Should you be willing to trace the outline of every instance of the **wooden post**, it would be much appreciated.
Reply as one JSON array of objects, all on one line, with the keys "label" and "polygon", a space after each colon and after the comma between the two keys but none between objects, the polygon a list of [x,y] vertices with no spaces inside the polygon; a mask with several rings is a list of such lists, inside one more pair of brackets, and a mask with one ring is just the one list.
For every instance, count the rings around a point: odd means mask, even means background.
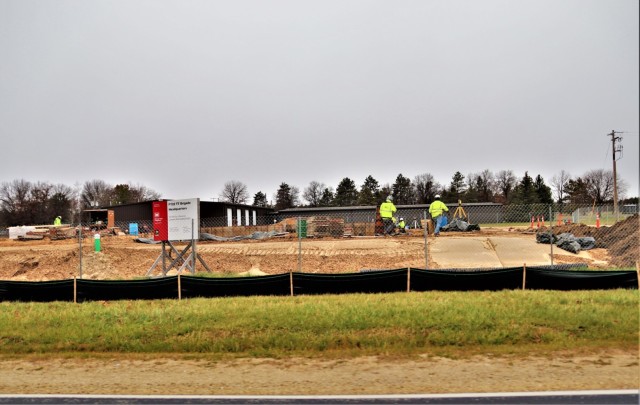
[{"label": "wooden post", "polygon": [[526,288],[526,263],[524,263],[523,266],[523,274],[522,285],[522,289],[525,290]]},{"label": "wooden post", "polygon": [[639,291],[640,289],[640,262],[636,261],[637,276],[638,286]]},{"label": "wooden post", "polygon": [[77,303],[77,280],[75,276],[74,275],[73,292],[73,297],[74,303]]},{"label": "wooden post", "polygon": [[407,268],[407,292],[410,292],[410,268]]},{"label": "wooden post", "polygon": [[290,295],[293,296],[294,296],[293,283],[293,273],[294,272],[290,271]]},{"label": "wooden post", "polygon": [[178,299],[181,300],[181,274],[178,274]]}]

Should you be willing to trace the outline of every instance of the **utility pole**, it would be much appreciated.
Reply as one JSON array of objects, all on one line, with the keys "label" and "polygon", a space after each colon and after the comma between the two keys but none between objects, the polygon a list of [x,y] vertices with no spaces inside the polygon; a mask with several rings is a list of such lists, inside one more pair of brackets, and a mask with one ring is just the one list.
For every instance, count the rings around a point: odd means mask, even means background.
[{"label": "utility pole", "polygon": [[616,157],[616,153],[620,153],[620,157],[622,157],[622,145],[619,145],[617,149],[616,144],[616,140],[621,141],[622,137],[615,135],[618,134],[622,134],[623,132],[616,131],[612,130],[607,136],[611,136],[612,146],[613,168],[613,175],[614,197],[613,195],[614,203],[614,215],[618,218],[618,199],[617,184]]}]

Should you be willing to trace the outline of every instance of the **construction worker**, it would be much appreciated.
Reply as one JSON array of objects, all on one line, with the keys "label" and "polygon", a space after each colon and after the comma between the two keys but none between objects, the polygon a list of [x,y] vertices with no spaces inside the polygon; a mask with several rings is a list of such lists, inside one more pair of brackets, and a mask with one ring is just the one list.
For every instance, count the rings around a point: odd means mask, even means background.
[{"label": "construction worker", "polygon": [[398,224],[397,224],[399,232],[404,233],[406,232],[406,225],[404,219],[401,217],[400,216],[399,220]]},{"label": "construction worker", "polygon": [[391,196],[388,196],[385,202],[380,205],[380,216],[383,222],[384,228],[384,233],[385,235],[394,233],[395,225],[393,218],[394,214],[397,210],[394,204],[393,204]]},{"label": "construction worker", "polygon": [[61,216],[57,216],[54,220],[54,226],[61,226],[62,222],[62,220]]},{"label": "construction worker", "polygon": [[435,223],[435,228],[434,232],[435,236],[439,236],[440,230],[444,216],[444,213],[449,211],[448,207],[440,200],[440,195],[436,193],[434,202],[430,204],[429,208],[429,212],[432,218]]}]

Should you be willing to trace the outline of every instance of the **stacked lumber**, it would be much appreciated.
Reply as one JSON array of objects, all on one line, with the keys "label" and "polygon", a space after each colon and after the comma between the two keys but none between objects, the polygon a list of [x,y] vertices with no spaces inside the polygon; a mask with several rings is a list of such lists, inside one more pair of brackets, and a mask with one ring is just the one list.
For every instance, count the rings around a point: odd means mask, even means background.
[{"label": "stacked lumber", "polygon": [[314,216],[307,219],[307,235],[311,237],[321,237],[325,236],[340,237],[344,236],[344,219],[324,216]]}]

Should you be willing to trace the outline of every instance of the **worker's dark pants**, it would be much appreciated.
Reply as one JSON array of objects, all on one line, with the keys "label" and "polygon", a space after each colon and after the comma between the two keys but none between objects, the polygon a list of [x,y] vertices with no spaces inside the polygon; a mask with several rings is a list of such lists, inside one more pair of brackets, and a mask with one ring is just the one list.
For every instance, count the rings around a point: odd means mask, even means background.
[{"label": "worker's dark pants", "polygon": [[384,233],[387,234],[392,234],[395,228],[395,225],[392,219],[393,218],[383,218],[384,229]]}]

